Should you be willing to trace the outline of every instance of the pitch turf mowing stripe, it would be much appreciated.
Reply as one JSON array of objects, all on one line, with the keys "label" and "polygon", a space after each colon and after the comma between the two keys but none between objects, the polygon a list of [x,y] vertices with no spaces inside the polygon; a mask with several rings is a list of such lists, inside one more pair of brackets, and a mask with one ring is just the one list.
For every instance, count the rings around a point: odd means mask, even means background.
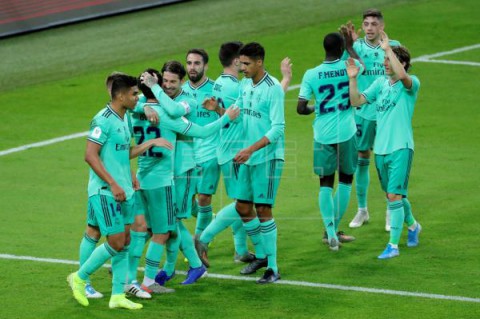
[{"label": "pitch turf mowing stripe", "polygon": [[[317,283],[301,281],[281,280],[274,284],[280,285],[284,285],[304,287],[319,288],[367,293],[371,293],[389,295],[393,295],[409,297],[414,297],[430,299],[455,301],[480,303],[480,298],[475,298],[459,296],[446,295],[417,292],[400,291],[396,290],[372,288],[352,286],[348,286],[329,284]],[[40,258],[29,256],[20,256],[8,254],[0,254],[0,259],[17,260],[23,260],[39,262],[44,262],[62,264],[78,265],[79,261],[47,258]],[[216,274],[210,274],[209,272],[208,277],[218,279],[244,281],[256,281],[258,278],[253,277]],[[186,275],[186,272],[180,271],[176,271],[176,274]],[[144,271],[144,267],[139,267],[137,270]],[[102,267],[109,267],[111,266],[106,264]]]}]

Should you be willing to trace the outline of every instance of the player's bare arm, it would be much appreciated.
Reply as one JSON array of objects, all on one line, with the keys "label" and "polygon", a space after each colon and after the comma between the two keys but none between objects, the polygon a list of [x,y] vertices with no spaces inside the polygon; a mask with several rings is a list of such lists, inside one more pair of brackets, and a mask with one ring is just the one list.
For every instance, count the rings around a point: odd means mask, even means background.
[{"label": "player's bare arm", "polygon": [[156,146],[157,147],[162,147],[171,150],[174,148],[170,142],[163,138],[156,138],[130,148],[130,159],[134,158],[142,154],[146,151],[152,147]]},{"label": "player's bare arm", "polygon": [[297,113],[301,115],[308,115],[314,112],[315,110],[314,106],[308,104],[309,101],[301,98],[299,98],[297,104]]},{"label": "player's bare arm", "polygon": [[360,68],[356,65],[354,60],[353,58],[349,58],[346,62],[347,68],[347,72],[349,79],[349,87],[350,101],[352,106],[357,107],[361,106],[362,104],[366,103],[366,100],[364,96],[359,93],[358,89],[357,78]]},{"label": "player's bare arm", "polygon": [[410,89],[412,86],[412,80],[406,71],[404,66],[398,59],[392,49],[389,43],[389,39],[387,34],[383,31],[381,31],[380,34],[381,35],[380,42],[381,47],[385,52],[386,57],[393,73],[392,77],[401,81],[405,88]]},{"label": "player's bare arm", "polygon": [[293,64],[291,62],[290,58],[286,57],[281,61],[280,68],[280,69],[282,76],[281,85],[285,93],[287,91],[292,78],[292,68]]},{"label": "player's bare arm", "polygon": [[113,178],[107,171],[104,166],[99,154],[102,146],[96,143],[87,140],[87,144],[85,156],[85,160],[95,173],[104,181],[109,185],[112,193],[116,201],[122,202],[126,200],[126,195],[124,190],[117,183]]}]

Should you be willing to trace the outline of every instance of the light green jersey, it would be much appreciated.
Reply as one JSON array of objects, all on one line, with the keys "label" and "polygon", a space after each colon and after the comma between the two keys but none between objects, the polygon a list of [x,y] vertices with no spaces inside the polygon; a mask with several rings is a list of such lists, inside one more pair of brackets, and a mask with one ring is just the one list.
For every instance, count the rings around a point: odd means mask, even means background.
[{"label": "light green jersey", "polygon": [[278,80],[271,76],[266,71],[264,77],[254,86],[252,79],[242,79],[241,84],[240,95],[235,104],[241,108],[244,134],[244,147],[248,147],[258,141],[264,136],[271,142],[267,146],[253,153],[249,160],[245,163],[248,165],[255,165],[275,159],[284,160],[284,136],[285,128],[284,105],[284,92]]},{"label": "light green jersey", "polygon": [[[175,162],[174,169],[175,169],[174,176],[179,176],[184,173],[196,166],[194,157],[193,138],[189,136],[178,134],[177,138],[175,154]],[[190,110],[195,110],[197,103],[189,94],[182,90],[174,99],[175,102],[183,103],[184,104],[189,105]],[[186,117],[187,119],[191,120],[193,114],[189,113]]]},{"label": "light green jersey", "polygon": [[[191,120],[197,124],[203,126],[213,122],[219,118],[219,115],[214,111],[210,111],[203,108],[202,104],[205,99],[212,97],[213,81],[207,78],[204,82],[197,87],[193,87],[189,81],[183,84],[182,89],[188,93],[192,97],[197,101],[196,109],[192,110]],[[205,139],[194,138],[194,146],[195,160],[197,164],[205,162],[214,158],[216,158],[216,150],[218,143],[219,135],[214,135]]]},{"label": "light green jersey", "polygon": [[[229,118],[224,116],[216,121],[203,127],[196,125],[184,117],[176,118],[171,118],[161,106],[155,103],[147,104],[154,109],[159,115],[161,119],[159,124],[153,125],[147,120],[144,114],[136,113],[133,116],[134,133],[137,143],[140,144],[148,140],[161,137],[169,141],[172,145],[176,145],[177,133],[185,135],[205,138],[218,133],[221,127],[229,122]],[[139,156],[137,176],[141,189],[154,189],[171,185],[174,172],[174,152],[177,150],[168,150],[164,148],[152,147],[143,154]]]},{"label": "light green jersey", "polygon": [[[355,123],[353,109],[350,104],[349,93],[349,81],[344,60],[337,59],[333,61],[326,61],[314,68],[307,70],[302,80],[299,98],[309,101],[313,96],[315,99],[315,118],[313,123],[314,139],[317,142],[323,144],[333,144],[345,142],[352,138],[355,134],[357,129]],[[355,60],[357,66],[361,67],[359,62]]]},{"label": "light green jersey", "polygon": [[[236,154],[243,148],[243,127],[241,121],[235,121],[228,124],[221,129],[217,150],[217,156],[218,164],[222,165],[233,159]],[[223,74],[216,79],[213,88],[213,95],[217,100],[220,106],[225,109],[229,108],[239,97],[239,93],[240,85],[239,81],[235,76],[227,74]]]},{"label": "light green jersey", "polygon": [[[125,191],[127,199],[132,198],[134,191],[132,185],[129,154],[130,155],[131,136],[130,119],[128,113],[122,118],[108,105],[95,115],[90,125],[90,130],[88,136],[88,141],[101,145],[100,158],[106,170],[121,188]],[[88,188],[88,197],[99,194],[113,196],[109,185],[104,181],[90,168]]]},{"label": "light green jersey", "polygon": [[[160,106],[165,110],[168,115],[174,118],[182,116],[189,114],[191,110],[188,104],[172,100],[163,90],[160,85],[156,84],[151,89],[151,90],[155,97],[158,101]],[[134,109],[134,113],[143,113],[143,109],[145,105],[147,100],[144,95],[140,95],[137,104]]]},{"label": "light green jersey", "polygon": [[[375,46],[371,45],[365,38],[359,38],[354,43],[353,48],[362,60],[365,66],[365,70],[358,78],[358,87],[360,92],[367,89],[377,78],[385,75],[384,61],[385,53],[383,49],[379,45]],[[356,110],[356,114],[363,118],[372,121],[376,121],[376,109],[375,105],[366,105],[361,108]],[[389,41],[390,46],[399,46],[400,42],[393,40]],[[348,58],[348,53],[344,53],[344,59]]]},{"label": "light green jersey", "polygon": [[397,81],[392,84],[387,76],[378,79],[366,90],[362,94],[366,99],[368,103],[376,103],[377,118],[377,133],[374,148],[374,153],[381,155],[390,154],[397,150],[406,148],[414,150],[412,119],[420,85],[419,79],[415,76],[411,76],[412,80],[412,88],[406,89],[401,81]]}]

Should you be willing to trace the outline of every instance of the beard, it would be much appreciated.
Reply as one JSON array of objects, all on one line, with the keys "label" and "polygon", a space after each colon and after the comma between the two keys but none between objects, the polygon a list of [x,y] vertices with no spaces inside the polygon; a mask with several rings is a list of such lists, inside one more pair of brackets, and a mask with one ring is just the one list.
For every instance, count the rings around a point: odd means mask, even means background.
[{"label": "beard", "polygon": [[194,83],[196,83],[200,80],[201,80],[204,75],[204,71],[202,69],[202,71],[197,73],[193,75],[192,76],[189,72],[188,76],[189,80]]}]

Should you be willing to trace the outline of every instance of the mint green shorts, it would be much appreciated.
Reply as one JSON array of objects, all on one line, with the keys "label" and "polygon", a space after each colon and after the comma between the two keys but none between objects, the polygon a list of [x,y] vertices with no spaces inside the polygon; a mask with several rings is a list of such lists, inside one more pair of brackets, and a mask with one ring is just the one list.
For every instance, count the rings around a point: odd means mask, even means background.
[{"label": "mint green shorts", "polygon": [[376,121],[371,121],[357,115],[355,115],[355,120],[357,128],[356,137],[357,147],[358,151],[367,151],[373,149],[374,142],[376,134]]},{"label": "mint green shorts", "polygon": [[125,231],[125,225],[129,225],[133,223],[135,206],[135,199],[133,197],[121,203],[116,201],[113,196],[103,195],[98,194],[88,197],[87,218],[87,224],[94,227],[98,227],[102,235],[105,236],[121,233]]},{"label": "mint green shorts", "polygon": [[151,230],[153,234],[165,234],[170,231],[174,231],[176,228],[176,215],[175,192],[173,185],[150,190],[139,190],[140,205],[143,205],[147,227]]},{"label": "mint green shorts", "polygon": [[200,177],[197,186],[197,194],[203,194],[210,195],[215,194],[218,185],[220,174],[220,168],[218,162],[216,158],[215,158],[199,164],[198,163],[197,167],[200,173]]},{"label": "mint green shorts", "polygon": [[239,170],[237,199],[252,202],[256,204],[263,204],[274,205],[276,196],[283,170],[284,160],[275,159],[256,165],[249,165],[241,164]]},{"label": "mint green shorts", "polygon": [[177,218],[182,219],[186,219],[191,217],[192,203],[192,199],[196,192],[196,187],[199,180],[199,171],[195,168],[193,168],[178,176],[175,176],[174,183],[175,181],[175,188],[177,209]]},{"label": "mint green shorts", "polygon": [[336,170],[347,175],[353,175],[356,169],[358,159],[355,135],[350,140],[337,144],[322,144],[314,141],[314,153],[313,157],[314,169],[315,174],[321,177],[328,176],[334,174]]},{"label": "mint green shorts", "polygon": [[390,154],[382,155],[375,154],[375,162],[376,166],[382,189],[387,193],[408,196],[408,186],[409,178],[414,152],[410,149],[400,149]]},{"label": "mint green shorts", "polygon": [[232,160],[220,165],[221,169],[227,194],[231,199],[236,199],[239,185],[239,173],[240,165]]}]

